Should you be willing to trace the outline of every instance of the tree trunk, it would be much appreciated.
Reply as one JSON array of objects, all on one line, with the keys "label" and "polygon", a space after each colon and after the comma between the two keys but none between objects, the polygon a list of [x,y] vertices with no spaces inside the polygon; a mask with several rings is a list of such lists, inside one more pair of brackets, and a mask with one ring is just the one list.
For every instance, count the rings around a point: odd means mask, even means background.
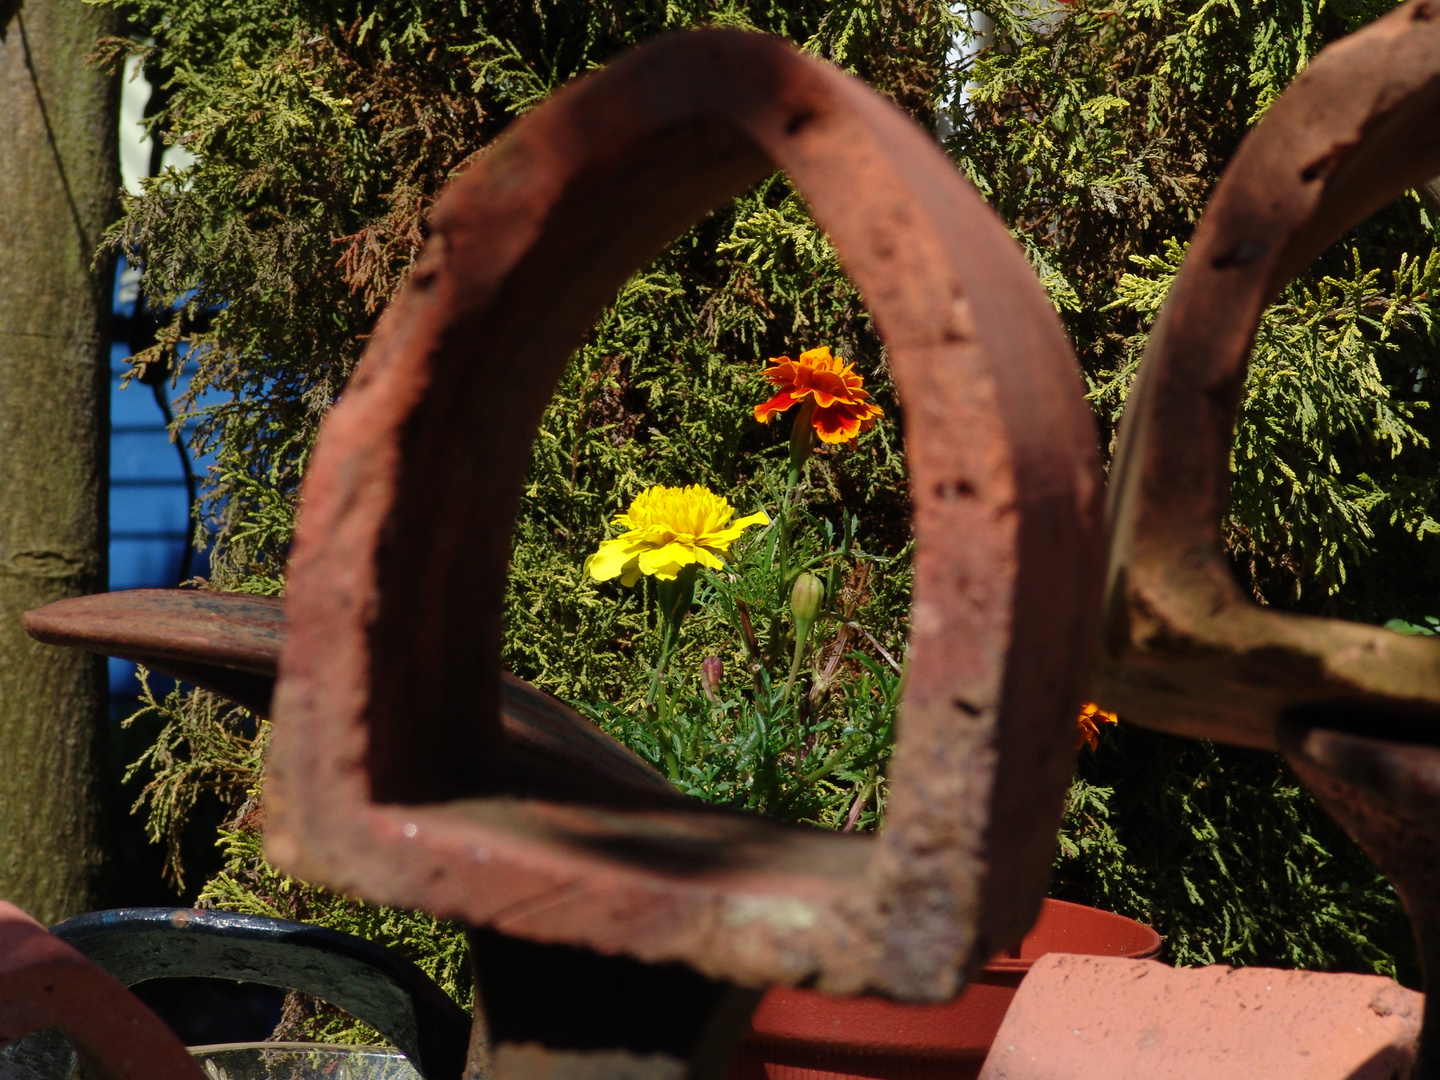
[{"label": "tree trunk", "polygon": [[75,0],[27,0],[19,10],[0,0],[0,101],[5,105],[0,127],[0,897],[17,903],[43,922],[52,922],[96,906],[103,859],[101,800],[105,790],[106,684],[103,658],[33,643],[20,626],[23,610],[106,587],[110,265],[91,268],[92,255],[117,206],[118,162],[116,139],[118,81],[85,62],[101,34],[112,30],[113,16]]}]

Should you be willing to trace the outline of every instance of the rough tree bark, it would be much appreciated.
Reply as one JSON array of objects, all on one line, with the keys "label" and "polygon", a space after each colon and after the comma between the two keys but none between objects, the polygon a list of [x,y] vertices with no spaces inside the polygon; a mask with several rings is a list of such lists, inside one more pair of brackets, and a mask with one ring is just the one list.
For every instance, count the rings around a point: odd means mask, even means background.
[{"label": "rough tree bark", "polygon": [[110,16],[76,0],[0,0],[0,341],[0,897],[16,902],[41,921],[52,922],[96,905],[103,866],[102,811],[106,695],[104,660],[31,642],[22,629],[19,615],[30,607],[104,588],[108,465],[108,340],[111,267],[90,268],[93,252],[116,207],[119,178],[116,139],[118,81],[84,61],[102,33],[111,32]]}]

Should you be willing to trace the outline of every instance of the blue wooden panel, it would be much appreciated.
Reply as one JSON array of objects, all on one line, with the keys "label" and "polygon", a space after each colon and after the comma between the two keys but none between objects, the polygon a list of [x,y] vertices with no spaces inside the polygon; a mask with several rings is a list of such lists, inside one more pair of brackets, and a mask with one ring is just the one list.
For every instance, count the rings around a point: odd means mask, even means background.
[{"label": "blue wooden panel", "polygon": [[163,419],[148,387],[139,387],[133,384],[122,390],[120,377],[128,368],[127,360],[129,353],[128,347],[121,341],[111,345],[111,378],[110,415],[112,428],[129,428],[137,425],[152,429],[163,425]]},{"label": "blue wooden panel", "polygon": [[162,539],[174,545],[186,538],[188,527],[188,499],[184,486],[166,482],[137,486],[124,485],[112,480],[109,520],[112,540],[149,538]]},{"label": "blue wooden panel", "polygon": [[184,491],[184,475],[176,448],[171,444],[163,426],[151,430],[128,428],[112,429],[110,475],[112,484],[137,481],[168,484]]},{"label": "blue wooden panel", "polygon": [[126,708],[123,703],[138,697],[141,689],[134,664],[115,657],[109,657],[107,670],[108,692],[111,699],[112,719],[122,720],[135,711],[135,707]]},{"label": "blue wooden panel", "polygon": [[[188,502],[183,463],[171,439],[154,389],[135,380],[122,387],[129,351],[125,342],[117,339],[111,347],[111,392],[109,589],[115,590],[176,586],[189,537]],[[132,663],[112,659],[108,670],[113,715],[124,716],[133,710],[138,688]],[[129,319],[135,312],[137,274],[122,261],[117,270],[113,305],[118,324]],[[178,388],[162,387],[166,400],[172,400],[187,387],[194,365],[185,365]],[[190,574],[204,574],[207,570],[204,554],[195,554]],[[203,476],[208,460],[192,463],[193,472]]]},{"label": "blue wooden panel", "polygon": [[111,590],[175,586],[180,561],[182,545],[177,538],[112,538],[110,549],[111,556],[110,575]]}]

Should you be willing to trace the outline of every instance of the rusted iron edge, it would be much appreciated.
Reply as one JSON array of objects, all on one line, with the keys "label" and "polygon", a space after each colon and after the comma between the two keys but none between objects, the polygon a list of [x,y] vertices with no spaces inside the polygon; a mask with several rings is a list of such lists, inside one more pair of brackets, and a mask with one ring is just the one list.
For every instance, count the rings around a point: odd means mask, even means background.
[{"label": "rusted iron edge", "polygon": [[[220,694],[264,717],[269,715],[278,659],[286,634],[283,606],[279,598],[183,589],[129,590],[65,599],[25,613],[24,624],[31,637],[48,644],[89,650],[129,660]],[[582,798],[628,805],[665,805],[682,799],[660,774],[568,706],[508,673],[502,673],[501,721],[513,758],[513,788],[567,800]]]},{"label": "rusted iron edge", "polygon": [[1411,1],[1319,54],[1269,110],[1222,175],[1155,327],[1123,420],[1109,494],[1111,540],[1097,696],[1129,720],[1179,734],[1274,749],[1276,724],[1291,709],[1341,700],[1361,709],[1440,716],[1440,643],[1352,623],[1275,612],[1256,605],[1240,592],[1221,549],[1220,526],[1228,500],[1230,446],[1251,343],[1264,309],[1295,274],[1334,240],[1389,200],[1440,170],[1440,14],[1432,3]]},{"label": "rusted iron edge", "polygon": [[0,1047],[42,1030],[59,1028],[86,1064],[87,1072],[103,1080],[207,1080],[205,1072],[165,1024],[116,980],[11,903],[0,901]]}]

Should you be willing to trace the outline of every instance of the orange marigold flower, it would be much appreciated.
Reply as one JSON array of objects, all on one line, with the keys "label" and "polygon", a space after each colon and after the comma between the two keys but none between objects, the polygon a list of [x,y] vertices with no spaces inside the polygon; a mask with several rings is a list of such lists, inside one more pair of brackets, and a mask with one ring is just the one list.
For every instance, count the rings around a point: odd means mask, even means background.
[{"label": "orange marigold flower", "polygon": [[813,403],[813,424],[820,441],[837,444],[854,441],[862,431],[868,431],[883,411],[863,388],[863,379],[842,358],[833,356],[828,345],[801,352],[798,361],[785,356],[769,359],[770,366],[763,376],[780,391],[754,409],[755,419],[763,423],[798,404]]},{"label": "orange marigold flower", "polygon": [[1088,744],[1092,751],[1098,749],[1099,723],[1118,723],[1117,714],[1101,709],[1096,703],[1087,703],[1082,706],[1078,719],[1078,734],[1076,749]]}]

